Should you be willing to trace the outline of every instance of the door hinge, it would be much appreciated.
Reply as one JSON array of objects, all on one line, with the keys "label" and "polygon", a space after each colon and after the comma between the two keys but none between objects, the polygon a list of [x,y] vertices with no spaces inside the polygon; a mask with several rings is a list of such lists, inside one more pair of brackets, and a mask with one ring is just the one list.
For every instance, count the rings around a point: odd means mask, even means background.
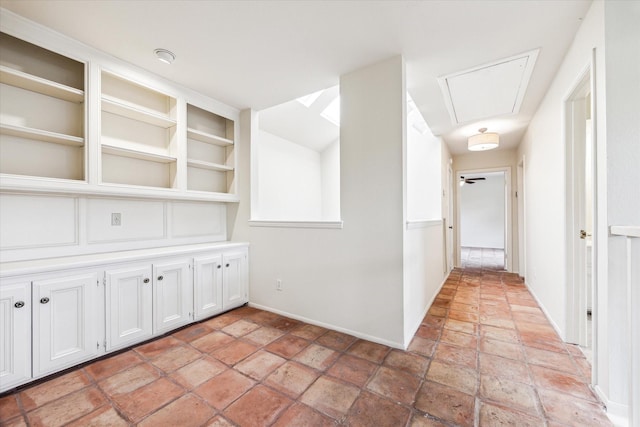
[{"label": "door hinge", "polygon": [[100,344],[98,341],[96,344],[96,348],[99,349],[100,345]]},{"label": "door hinge", "polygon": [[106,339],[103,343],[103,345],[105,349],[106,352],[107,347],[107,343]]}]

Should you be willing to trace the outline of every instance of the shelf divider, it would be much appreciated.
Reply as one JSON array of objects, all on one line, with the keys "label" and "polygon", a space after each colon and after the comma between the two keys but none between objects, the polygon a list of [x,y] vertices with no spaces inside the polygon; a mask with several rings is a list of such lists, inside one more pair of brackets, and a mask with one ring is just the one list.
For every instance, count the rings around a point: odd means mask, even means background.
[{"label": "shelf divider", "polygon": [[165,154],[150,152],[145,152],[114,145],[106,144],[102,144],[102,153],[143,160],[159,163],[169,163],[174,162],[177,160],[175,156],[170,156]]},{"label": "shelf divider", "polygon": [[130,102],[103,94],[102,97],[102,110],[111,113],[160,127],[168,128],[176,125],[176,120],[172,119],[166,115],[156,111],[152,110],[146,108]]},{"label": "shelf divider", "polygon": [[187,134],[188,138],[202,142],[224,147],[233,145],[235,142],[229,139],[208,133],[197,130],[192,128],[187,128]]},{"label": "shelf divider", "polygon": [[235,168],[229,166],[215,163],[192,159],[187,159],[187,166],[202,169],[210,170],[215,171],[226,172],[233,171]]}]

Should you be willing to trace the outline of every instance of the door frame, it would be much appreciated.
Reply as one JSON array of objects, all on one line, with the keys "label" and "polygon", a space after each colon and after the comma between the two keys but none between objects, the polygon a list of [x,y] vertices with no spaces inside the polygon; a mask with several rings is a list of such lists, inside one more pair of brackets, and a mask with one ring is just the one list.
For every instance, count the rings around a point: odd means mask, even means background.
[{"label": "door frame", "polygon": [[[566,308],[566,341],[582,345],[586,344],[586,329],[587,321],[586,314],[587,302],[586,281],[584,287],[580,281],[581,275],[586,274],[585,251],[578,236],[584,225],[584,211],[580,209],[583,203],[581,192],[585,187],[584,152],[584,144],[576,143],[585,131],[584,124],[586,116],[574,110],[577,101],[584,100],[590,93],[591,125],[591,176],[593,185],[591,205],[587,207],[592,211],[591,285],[592,299],[592,352],[593,356],[592,371],[592,384],[597,377],[597,324],[598,319],[597,276],[598,228],[597,205],[597,169],[596,94],[594,70],[595,64],[595,50],[593,50],[590,60],[579,75],[563,100],[563,112],[565,163],[565,258],[566,272],[565,276]],[[577,123],[582,125],[583,129],[576,128]]]},{"label": "door frame", "polygon": [[526,189],[526,157],[523,155],[517,166],[517,189],[516,194],[518,222],[518,275],[524,279],[526,278]]},{"label": "door frame", "polygon": [[454,269],[455,263],[454,227],[454,186],[454,176],[452,164],[449,161],[448,168],[448,190],[447,205],[446,238],[446,259],[448,272]]},{"label": "door frame", "polygon": [[[505,271],[509,272],[513,271],[512,263],[513,259],[512,252],[513,248],[512,217],[513,213],[512,200],[512,191],[511,166],[478,169],[460,170],[456,170],[456,186],[463,175],[497,172],[504,172],[505,176],[505,267]],[[455,260],[456,266],[461,267],[461,233],[460,220],[461,192],[456,187],[455,222]]]}]

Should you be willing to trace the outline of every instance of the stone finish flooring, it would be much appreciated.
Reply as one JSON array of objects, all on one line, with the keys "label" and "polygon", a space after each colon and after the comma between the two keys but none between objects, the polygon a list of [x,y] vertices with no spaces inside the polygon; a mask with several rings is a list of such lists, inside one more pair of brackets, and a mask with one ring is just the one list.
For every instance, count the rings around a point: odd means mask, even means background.
[{"label": "stone finish flooring", "polygon": [[590,366],[578,348],[562,342],[517,276],[490,270],[453,270],[425,318],[406,352],[248,307],[240,308],[119,354],[100,360],[0,399],[0,424],[4,426],[127,426],[322,426],[341,425],[375,427],[414,426],[610,426],[602,406],[589,387]]}]

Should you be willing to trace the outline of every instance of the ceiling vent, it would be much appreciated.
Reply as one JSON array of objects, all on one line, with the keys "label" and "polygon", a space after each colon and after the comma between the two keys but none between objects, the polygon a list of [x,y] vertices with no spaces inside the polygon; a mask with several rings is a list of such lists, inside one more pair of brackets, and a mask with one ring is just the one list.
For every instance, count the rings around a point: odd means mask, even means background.
[{"label": "ceiling vent", "polygon": [[453,124],[460,124],[498,116],[518,113],[523,99],[540,49],[536,49],[525,53],[438,78]]}]

